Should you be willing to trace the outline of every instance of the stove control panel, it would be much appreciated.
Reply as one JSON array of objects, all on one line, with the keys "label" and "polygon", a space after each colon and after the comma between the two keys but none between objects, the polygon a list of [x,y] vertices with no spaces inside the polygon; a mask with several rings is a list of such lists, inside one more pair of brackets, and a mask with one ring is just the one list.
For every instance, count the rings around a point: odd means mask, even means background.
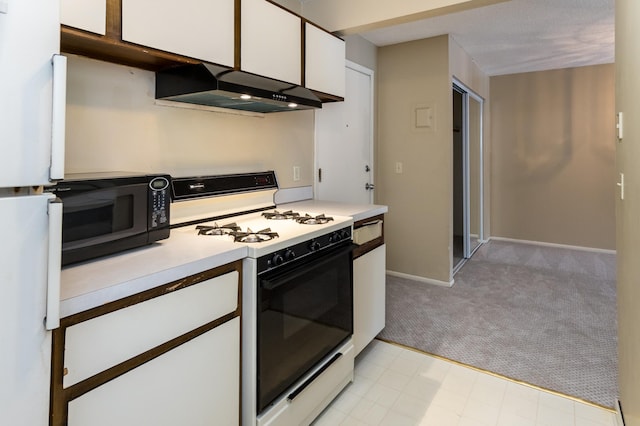
[{"label": "stove control panel", "polygon": [[257,270],[258,274],[294,262],[299,261],[345,241],[351,240],[351,227],[346,227],[339,230],[325,234],[320,236],[288,247],[267,255],[262,256],[257,259]]}]

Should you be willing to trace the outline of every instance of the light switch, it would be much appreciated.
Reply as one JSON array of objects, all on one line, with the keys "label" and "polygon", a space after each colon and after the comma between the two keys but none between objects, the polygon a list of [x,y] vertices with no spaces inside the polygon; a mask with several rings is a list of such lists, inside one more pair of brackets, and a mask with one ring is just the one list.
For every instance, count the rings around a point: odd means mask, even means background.
[{"label": "light switch", "polygon": [[619,181],[616,185],[620,187],[620,199],[623,200],[624,200],[624,175],[623,173],[619,173]]},{"label": "light switch", "polygon": [[8,1],[0,1],[0,13],[7,14],[8,12]]},{"label": "light switch", "polygon": [[400,174],[404,173],[403,172],[403,163],[401,162],[396,162],[395,165],[395,173]]},{"label": "light switch", "polygon": [[294,166],[293,169],[293,180],[295,181],[299,181],[300,179],[300,167],[298,166]]},{"label": "light switch", "polygon": [[619,141],[622,141],[623,137],[623,114],[622,112],[618,112],[616,116],[616,121],[617,137]]}]

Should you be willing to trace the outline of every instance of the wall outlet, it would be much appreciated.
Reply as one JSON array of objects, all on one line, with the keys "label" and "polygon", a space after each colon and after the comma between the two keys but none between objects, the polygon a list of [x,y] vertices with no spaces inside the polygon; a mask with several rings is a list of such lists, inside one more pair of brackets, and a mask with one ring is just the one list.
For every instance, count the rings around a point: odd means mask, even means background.
[{"label": "wall outlet", "polygon": [[396,162],[395,165],[395,173],[400,174],[404,173],[403,172],[403,163],[401,162]]},{"label": "wall outlet", "polygon": [[300,167],[298,166],[293,166],[293,181],[299,181],[300,179]]}]

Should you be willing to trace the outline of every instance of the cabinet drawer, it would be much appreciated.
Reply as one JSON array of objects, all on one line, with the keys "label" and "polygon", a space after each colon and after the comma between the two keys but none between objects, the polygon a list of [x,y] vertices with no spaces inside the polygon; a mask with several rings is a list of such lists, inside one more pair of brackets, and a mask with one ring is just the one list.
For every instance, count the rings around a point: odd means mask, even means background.
[{"label": "cabinet drawer", "polygon": [[175,291],[68,327],[65,336],[65,367],[68,372],[63,380],[63,387],[68,387],[152,348],[236,310],[238,305],[238,290],[239,272],[234,271]]}]

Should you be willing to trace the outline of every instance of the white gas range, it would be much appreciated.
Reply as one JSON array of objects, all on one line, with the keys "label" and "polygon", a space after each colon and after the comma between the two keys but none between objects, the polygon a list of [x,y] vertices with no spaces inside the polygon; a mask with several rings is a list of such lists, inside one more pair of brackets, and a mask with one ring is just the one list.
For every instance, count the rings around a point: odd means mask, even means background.
[{"label": "white gas range", "polygon": [[320,212],[299,212],[276,210],[272,199],[278,186],[273,172],[173,179],[172,233],[191,235],[195,238],[225,239],[246,246],[249,256],[243,261],[242,320],[242,425],[298,425],[310,423],[353,378],[353,351],[352,234],[353,221],[350,217],[327,215]]}]

